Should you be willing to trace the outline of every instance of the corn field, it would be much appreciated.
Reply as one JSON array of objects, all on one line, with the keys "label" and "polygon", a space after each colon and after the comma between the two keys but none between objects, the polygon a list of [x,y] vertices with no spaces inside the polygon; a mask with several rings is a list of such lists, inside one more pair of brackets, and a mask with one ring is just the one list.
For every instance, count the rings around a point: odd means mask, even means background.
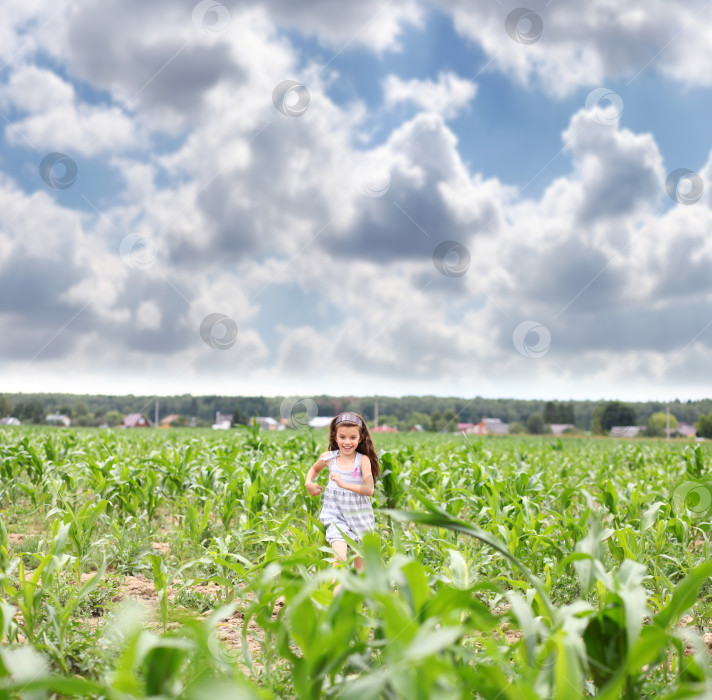
[{"label": "corn field", "polygon": [[362,573],[350,565],[335,567],[319,521],[320,499],[306,495],[304,473],[326,447],[325,435],[307,430],[268,434],[255,429],[224,431],[66,431],[25,427],[0,431],[0,698],[252,698],[436,699],[712,698],[712,563],[710,556],[712,477],[710,447],[693,443],[539,438],[396,435],[376,438],[382,470],[374,496],[377,528],[358,549],[366,564]]}]

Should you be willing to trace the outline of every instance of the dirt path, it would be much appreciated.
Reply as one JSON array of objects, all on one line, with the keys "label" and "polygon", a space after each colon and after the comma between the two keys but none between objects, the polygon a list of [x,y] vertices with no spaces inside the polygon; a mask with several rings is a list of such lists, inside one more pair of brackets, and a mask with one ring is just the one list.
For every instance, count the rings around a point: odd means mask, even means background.
[{"label": "dirt path", "polygon": [[[129,601],[136,601],[147,606],[151,620],[160,620],[157,594],[152,580],[140,574],[135,576],[127,576],[120,587],[117,595],[113,598],[113,602],[118,603]],[[230,659],[237,660],[242,647],[242,635],[244,624],[244,613],[238,609],[230,617],[223,619],[217,624],[216,633],[226,648],[223,653]],[[263,638],[263,630],[251,619],[247,628],[248,632],[247,636],[248,650],[253,661],[258,661],[262,652],[262,646],[255,636]],[[189,589],[196,593],[215,595],[220,591],[220,587],[215,583],[193,585]],[[281,600],[275,605],[272,616],[276,618],[284,604]],[[177,590],[169,587],[168,597],[171,602],[175,601]],[[196,619],[203,619],[210,616],[210,612],[194,614]],[[179,628],[179,623],[169,623],[169,629]],[[149,625],[159,631],[160,623],[155,622]],[[90,578],[91,574],[82,577]]]}]

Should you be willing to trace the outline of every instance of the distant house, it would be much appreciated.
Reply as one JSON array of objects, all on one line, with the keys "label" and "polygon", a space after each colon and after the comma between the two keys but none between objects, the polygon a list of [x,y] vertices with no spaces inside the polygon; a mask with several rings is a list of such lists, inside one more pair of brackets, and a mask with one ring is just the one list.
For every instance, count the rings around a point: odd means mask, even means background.
[{"label": "distant house", "polygon": [[160,422],[160,429],[166,429],[170,428],[175,421],[180,418],[180,414],[170,414],[163,418]]},{"label": "distant house", "polygon": [[678,434],[685,437],[696,437],[696,429],[692,425],[682,422],[678,422],[677,432]]},{"label": "distant house", "polygon": [[158,427],[163,430],[167,430],[173,427],[173,423],[175,423],[181,416],[177,413],[171,413],[165,417],[161,419],[161,423]]},{"label": "distant house", "polygon": [[565,431],[569,429],[573,430],[576,427],[572,424],[550,424],[550,428],[553,435],[558,436],[565,432]]},{"label": "distant house", "polygon": [[409,430],[409,432],[424,432],[424,430],[423,426],[419,424],[414,424]]},{"label": "distant house", "polygon": [[501,419],[495,418],[483,418],[481,422],[485,425],[490,434],[509,434],[509,423],[504,423]]},{"label": "distant house", "polygon": [[8,425],[12,426],[17,425],[21,425],[21,421],[18,419],[14,417],[5,417],[0,419],[0,425]]},{"label": "distant house", "polygon": [[610,436],[620,438],[632,438],[638,436],[641,432],[645,430],[645,426],[613,426],[610,431]]},{"label": "distant house", "polygon": [[256,420],[260,426],[261,430],[277,430],[278,426],[277,422],[274,418],[270,417],[256,417],[251,420]]},{"label": "distant house", "polygon": [[381,425],[383,426],[376,426],[370,429],[370,432],[376,432],[380,433],[391,432],[399,432],[398,428],[395,426]]},{"label": "distant house", "polygon": [[125,416],[125,417],[120,427],[125,428],[147,428],[151,427],[151,421],[143,414],[137,413],[133,413]]},{"label": "distant house", "polygon": [[230,429],[232,425],[232,417],[228,414],[223,414],[219,412],[216,412],[215,422],[212,426],[212,429]]},{"label": "distant house", "polygon": [[53,414],[46,415],[46,422],[50,424],[61,425],[68,428],[71,424],[71,420],[68,416],[57,413]]},{"label": "distant house", "polygon": [[458,423],[458,431],[467,434],[481,435],[498,434],[509,434],[509,424],[505,423],[500,419],[496,418],[484,418],[478,423]]}]

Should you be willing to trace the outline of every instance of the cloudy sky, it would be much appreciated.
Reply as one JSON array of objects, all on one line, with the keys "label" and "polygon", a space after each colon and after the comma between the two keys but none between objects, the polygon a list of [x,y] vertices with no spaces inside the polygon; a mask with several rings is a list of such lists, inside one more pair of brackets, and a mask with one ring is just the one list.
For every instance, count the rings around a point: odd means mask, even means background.
[{"label": "cloudy sky", "polygon": [[0,390],[154,394],[420,394],[536,398],[708,398],[712,360],[712,43],[712,1],[527,0],[527,7],[508,0],[203,0],[4,0],[0,37]]}]

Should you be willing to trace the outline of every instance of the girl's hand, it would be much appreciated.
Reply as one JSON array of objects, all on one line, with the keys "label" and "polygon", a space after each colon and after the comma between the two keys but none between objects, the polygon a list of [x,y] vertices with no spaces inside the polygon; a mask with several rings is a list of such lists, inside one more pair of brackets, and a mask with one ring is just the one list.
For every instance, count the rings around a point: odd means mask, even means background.
[{"label": "girl's hand", "polygon": [[330,476],[331,480],[335,482],[339,487],[344,488],[345,484],[342,478],[338,473],[334,472],[332,472]]},{"label": "girl's hand", "polygon": [[323,490],[320,485],[313,482],[306,483],[306,489],[310,496],[317,496],[321,494]]}]

